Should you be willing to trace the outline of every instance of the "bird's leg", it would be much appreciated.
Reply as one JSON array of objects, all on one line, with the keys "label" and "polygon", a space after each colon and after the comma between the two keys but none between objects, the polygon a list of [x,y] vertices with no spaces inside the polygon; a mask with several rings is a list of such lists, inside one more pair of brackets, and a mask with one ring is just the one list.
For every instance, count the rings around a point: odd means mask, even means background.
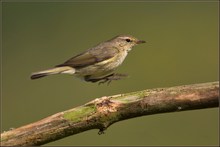
[{"label": "bird's leg", "polygon": [[94,83],[99,81],[103,79],[101,78],[91,79],[91,76],[89,75],[85,76],[84,79],[85,81]]},{"label": "bird's leg", "polygon": [[113,80],[119,80],[123,78],[129,76],[126,74],[113,73],[104,77],[93,79],[90,78],[90,76],[86,76],[85,79],[85,81],[94,82],[99,82],[99,84],[102,84],[107,82],[107,84],[111,84],[109,83]]},{"label": "bird's leg", "polygon": [[101,78],[91,79],[90,76],[85,76],[85,81],[90,82],[94,82],[92,83],[99,82],[99,84],[102,84],[107,82],[107,84],[111,84],[109,83],[114,80],[119,80],[123,78],[129,76],[126,74],[113,73],[111,74]]},{"label": "bird's leg", "polygon": [[108,84],[112,83],[110,82],[114,80],[119,80],[123,78],[129,76],[126,74],[112,73],[114,74],[111,74],[105,77],[103,77],[103,80],[98,83],[101,84],[108,82],[106,83]]}]

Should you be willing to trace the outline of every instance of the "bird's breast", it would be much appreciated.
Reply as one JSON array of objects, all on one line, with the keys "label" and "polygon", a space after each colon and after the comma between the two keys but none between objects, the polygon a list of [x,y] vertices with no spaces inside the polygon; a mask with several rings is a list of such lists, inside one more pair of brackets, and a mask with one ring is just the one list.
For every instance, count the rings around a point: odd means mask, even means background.
[{"label": "bird's breast", "polygon": [[104,62],[99,64],[102,64],[107,67],[107,68],[112,70],[116,68],[123,63],[123,62],[127,55],[127,51],[122,51],[124,52],[119,52],[118,54],[111,58],[107,60],[101,62]]}]

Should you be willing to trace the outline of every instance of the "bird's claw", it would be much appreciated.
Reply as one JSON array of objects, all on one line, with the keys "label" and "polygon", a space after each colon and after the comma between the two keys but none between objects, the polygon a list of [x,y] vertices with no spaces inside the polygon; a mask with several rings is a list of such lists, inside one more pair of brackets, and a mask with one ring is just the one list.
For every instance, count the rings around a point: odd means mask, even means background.
[{"label": "bird's claw", "polygon": [[119,80],[123,78],[128,76],[129,75],[125,74],[114,73],[109,75],[105,77],[104,76],[101,80],[100,78],[100,82],[98,83],[99,85],[102,84],[107,83],[108,86],[111,82],[111,81],[115,80]]},{"label": "bird's claw", "polygon": [[89,82],[94,82],[92,83],[98,82],[99,86],[101,84],[107,83],[108,86],[111,82],[111,81],[115,80],[119,80],[123,78],[129,76],[126,74],[113,73],[111,74],[101,78],[91,79],[90,76],[85,77],[85,80]]}]

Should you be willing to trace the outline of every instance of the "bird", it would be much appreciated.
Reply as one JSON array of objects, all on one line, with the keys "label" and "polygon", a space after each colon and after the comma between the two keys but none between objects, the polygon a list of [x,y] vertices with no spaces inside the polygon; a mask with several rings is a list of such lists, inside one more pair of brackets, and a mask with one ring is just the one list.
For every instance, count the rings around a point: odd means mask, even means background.
[{"label": "bird", "polygon": [[114,73],[114,71],[117,67],[121,65],[133,47],[139,44],[145,43],[147,41],[140,40],[136,38],[131,35],[119,35],[117,36],[112,38],[112,39],[102,42],[95,46],[71,58],[65,62],[54,67],[49,69],[37,72],[32,73],[31,75],[31,79],[38,79],[46,76],[58,74],[67,74],[74,75],[79,78],[82,79],[87,82],[91,82],[93,83],[98,82],[99,84],[107,82],[109,83],[113,80],[118,80],[122,78],[127,76],[127,74],[124,74]]}]

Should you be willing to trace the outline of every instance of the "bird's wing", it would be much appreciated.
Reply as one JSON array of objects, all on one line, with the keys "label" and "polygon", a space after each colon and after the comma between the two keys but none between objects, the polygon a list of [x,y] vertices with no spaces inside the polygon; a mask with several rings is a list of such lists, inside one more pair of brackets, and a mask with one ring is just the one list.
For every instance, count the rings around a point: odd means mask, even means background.
[{"label": "bird's wing", "polygon": [[85,52],[71,58],[62,64],[56,66],[59,66],[57,67],[64,66],[70,66],[76,68],[80,68],[88,66],[92,64],[94,64],[113,57],[119,52],[117,48],[113,47],[95,47],[90,49]]}]

